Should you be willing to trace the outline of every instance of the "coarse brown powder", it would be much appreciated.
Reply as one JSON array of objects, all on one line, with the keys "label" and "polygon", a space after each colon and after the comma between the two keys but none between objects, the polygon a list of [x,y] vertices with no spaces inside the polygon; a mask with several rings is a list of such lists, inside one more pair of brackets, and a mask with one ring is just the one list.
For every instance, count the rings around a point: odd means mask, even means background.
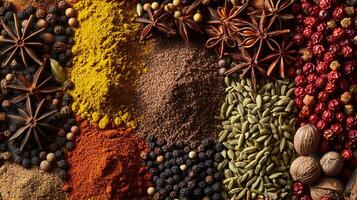
[{"label": "coarse brown powder", "polygon": [[217,132],[215,120],[215,116],[218,112],[219,106],[224,94],[223,83],[223,79],[218,73],[218,68],[215,57],[197,44],[184,45],[182,41],[176,40],[160,39],[160,41],[156,42],[150,55],[148,56],[147,65],[149,72],[141,77],[137,82],[137,91],[136,95],[137,109],[137,115],[143,116],[139,122],[138,132],[141,136],[154,135],[158,137],[164,137],[170,141],[181,139],[185,141],[202,139],[207,137],[211,138],[215,138]]},{"label": "coarse brown powder", "polygon": [[[0,166],[0,199],[7,200],[11,199],[12,200],[26,199],[27,200],[62,200],[66,199],[66,193],[62,189],[63,183],[56,173],[48,173],[41,170],[37,168],[26,169],[19,165],[12,162],[5,161],[4,165]],[[0,156],[0,160],[1,160],[6,153],[2,153]]]}]

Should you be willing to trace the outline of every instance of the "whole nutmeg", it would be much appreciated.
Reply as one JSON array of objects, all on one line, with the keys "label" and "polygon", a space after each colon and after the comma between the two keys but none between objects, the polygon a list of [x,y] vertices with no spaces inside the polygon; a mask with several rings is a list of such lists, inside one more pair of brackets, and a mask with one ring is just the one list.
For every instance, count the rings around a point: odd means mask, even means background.
[{"label": "whole nutmeg", "polygon": [[318,133],[316,127],[310,124],[307,124],[307,125],[300,127],[297,131],[294,137],[294,145],[295,149],[299,155],[308,155],[312,153],[318,148],[320,140],[319,134]]},{"label": "whole nutmeg", "polygon": [[348,181],[345,188],[344,195],[346,200],[356,200],[357,198],[357,169],[355,169]]},{"label": "whole nutmeg", "polygon": [[324,178],[314,185],[310,187],[310,193],[313,200],[320,200],[323,198],[327,198],[337,200],[342,200],[343,198],[343,189],[344,191],[343,183],[336,179],[332,178]]},{"label": "whole nutmeg", "polygon": [[310,185],[314,183],[319,179],[321,172],[321,167],[319,163],[314,159],[310,157],[304,156],[300,156],[293,161],[290,168],[290,172],[292,176],[292,177],[295,181],[299,181],[304,184]]},{"label": "whole nutmeg", "polygon": [[335,176],[340,173],[342,169],[344,164],[344,160],[342,156],[339,153],[333,151],[326,153],[320,160],[320,164],[323,172],[324,172],[325,175],[330,176]]}]

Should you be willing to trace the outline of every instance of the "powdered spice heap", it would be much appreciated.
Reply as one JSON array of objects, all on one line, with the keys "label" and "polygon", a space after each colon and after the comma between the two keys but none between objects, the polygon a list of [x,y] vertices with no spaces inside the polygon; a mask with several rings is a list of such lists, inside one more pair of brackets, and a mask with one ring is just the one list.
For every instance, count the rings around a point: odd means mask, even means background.
[{"label": "powdered spice heap", "polygon": [[137,56],[143,51],[139,44],[133,42],[138,28],[139,24],[133,24],[131,20],[135,17],[133,12],[128,12],[128,2],[122,1],[107,1],[95,0],[91,1],[85,0],[80,0],[73,6],[78,12],[78,19],[80,26],[74,37],[75,44],[73,48],[74,57],[72,70],[70,76],[75,85],[75,89],[71,93],[74,98],[73,109],[78,114],[94,122],[98,122],[100,128],[105,128],[111,125],[118,126],[124,126],[134,128],[136,124],[130,118],[131,90],[132,92],[131,82],[145,69]]},{"label": "powdered spice heap", "polygon": [[76,147],[74,151],[69,154],[68,160],[70,164],[69,177],[69,182],[65,185],[64,189],[70,191],[69,199],[86,199],[90,198],[99,199],[130,199],[143,196],[144,188],[150,187],[150,182],[145,180],[151,180],[151,175],[145,174],[146,169],[141,166],[140,152],[146,149],[144,141],[135,136],[131,136],[131,129],[119,131],[120,130],[99,130],[97,125],[91,126],[88,121],[83,121],[80,126],[81,132],[76,142]]},{"label": "powdered spice heap", "polygon": [[217,69],[214,58],[205,50],[194,44],[187,46],[178,41],[172,40],[160,40],[154,48],[147,63],[149,72],[141,77],[137,82],[138,86],[137,100],[138,104],[137,111],[143,115],[143,119],[139,122],[139,130],[140,135],[153,135],[167,138],[171,141],[178,139],[186,140],[201,139],[209,137],[214,138],[217,132],[215,126],[215,121],[214,116],[218,112],[220,100],[224,92],[222,78],[218,76]]}]

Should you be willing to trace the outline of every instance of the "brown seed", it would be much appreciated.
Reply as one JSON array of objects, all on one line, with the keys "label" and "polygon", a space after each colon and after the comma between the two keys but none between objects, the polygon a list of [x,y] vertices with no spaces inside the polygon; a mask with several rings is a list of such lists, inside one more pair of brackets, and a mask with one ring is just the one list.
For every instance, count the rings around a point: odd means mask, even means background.
[{"label": "brown seed", "polygon": [[41,40],[48,44],[52,44],[53,43],[55,39],[53,34],[49,33],[45,33],[40,36]]},{"label": "brown seed", "polygon": [[74,134],[71,132],[70,132],[66,134],[66,139],[70,141],[73,141],[75,138]]},{"label": "brown seed", "polygon": [[73,8],[70,8],[66,9],[65,13],[67,17],[74,17],[75,16],[75,12]]},{"label": "brown seed", "polygon": [[65,136],[65,130],[64,129],[60,129],[57,133],[58,136],[61,137]]},{"label": "brown seed", "polygon": [[39,19],[36,23],[37,28],[42,29],[42,28],[46,28],[48,24],[46,20],[42,19]]},{"label": "brown seed", "polygon": [[60,101],[60,100],[56,98],[52,100],[52,104],[55,105],[59,105]]},{"label": "brown seed", "polygon": [[47,172],[50,171],[50,170],[52,166],[50,162],[46,160],[42,160],[44,161],[41,161],[40,165],[40,169],[41,169]]},{"label": "brown seed", "polygon": [[11,101],[9,100],[4,100],[2,103],[2,107],[5,109],[9,108],[11,105]]},{"label": "brown seed", "polygon": [[47,161],[51,162],[51,163],[56,161],[56,157],[54,153],[48,153],[46,157]]},{"label": "brown seed", "polygon": [[14,75],[12,74],[7,74],[5,78],[6,80],[10,82],[14,80]]},{"label": "brown seed", "polygon": [[74,18],[70,18],[68,21],[69,26],[73,27],[77,26],[77,20]]},{"label": "brown seed", "polygon": [[46,17],[46,11],[42,9],[40,9],[36,11],[36,16],[38,19],[42,19]]}]

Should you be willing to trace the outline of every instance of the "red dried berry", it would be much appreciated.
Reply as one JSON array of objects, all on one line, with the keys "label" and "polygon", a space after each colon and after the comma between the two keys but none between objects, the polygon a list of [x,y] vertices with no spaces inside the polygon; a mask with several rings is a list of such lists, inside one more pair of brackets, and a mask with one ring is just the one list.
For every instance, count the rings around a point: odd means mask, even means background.
[{"label": "red dried berry", "polygon": [[297,14],[301,13],[301,10],[302,8],[299,3],[295,2],[291,5],[291,7],[292,13]]},{"label": "red dried berry", "polygon": [[344,74],[348,76],[350,76],[354,74],[355,68],[355,62],[345,62],[345,64],[343,68]]},{"label": "red dried berry", "polygon": [[327,43],[331,45],[336,43],[338,41],[337,38],[333,37],[333,35],[329,35],[327,36],[326,37],[326,41],[329,42]]},{"label": "red dried berry", "polygon": [[338,112],[335,116],[335,117],[338,122],[342,122],[346,119],[346,115],[344,113],[340,112]]},{"label": "red dried berry", "polygon": [[339,110],[341,106],[341,102],[340,101],[336,99],[333,99],[329,101],[328,104],[328,109],[334,112],[338,111]]},{"label": "red dried berry", "polygon": [[330,128],[334,133],[339,135],[342,134],[343,130],[343,128],[341,124],[332,124]]},{"label": "red dried berry", "polygon": [[331,8],[333,5],[333,0],[320,0],[319,3],[319,7],[322,9],[326,9],[326,10]]},{"label": "red dried berry", "polygon": [[326,81],[323,77],[318,77],[316,80],[314,85],[318,88],[321,88],[325,85]]},{"label": "red dried berry", "polygon": [[311,73],[311,74],[308,75],[307,78],[308,83],[315,83],[315,82],[318,77],[316,74]]},{"label": "red dried berry", "polygon": [[301,182],[295,182],[292,187],[293,187],[293,194],[298,197],[299,197],[304,193],[305,187]]},{"label": "red dried berry", "polygon": [[349,58],[353,56],[353,49],[349,46],[346,45],[342,47],[342,54],[345,58]]},{"label": "red dried berry", "polygon": [[327,74],[327,78],[328,82],[335,82],[341,78],[341,74],[337,71],[332,71]]},{"label": "red dried berry", "polygon": [[325,104],[321,102],[319,102],[315,105],[314,112],[314,113],[319,114],[321,114],[326,108]]},{"label": "red dried berry", "polygon": [[312,200],[312,199],[309,195],[305,195],[301,197],[300,200]]},{"label": "red dried berry", "polygon": [[329,16],[327,11],[325,10],[320,10],[319,13],[319,18],[322,20],[327,20]]},{"label": "red dried berry", "polygon": [[353,39],[356,35],[356,30],[352,28],[348,28],[350,29],[346,29],[345,32],[347,36],[349,39]]},{"label": "red dried berry", "polygon": [[315,17],[319,17],[320,8],[317,6],[310,6],[312,7],[308,9],[309,15]]},{"label": "red dried berry", "polygon": [[316,32],[312,34],[311,39],[312,43],[315,44],[322,42],[323,38],[323,36],[321,32]]},{"label": "red dried berry", "polygon": [[320,58],[325,52],[325,47],[324,49],[323,45],[319,44],[318,45],[314,45],[312,49],[312,51],[315,56]]},{"label": "red dried berry", "polygon": [[349,148],[351,148],[351,149],[356,147],[357,145],[357,130],[352,130],[348,132],[348,142],[350,143]]},{"label": "red dried berry", "polygon": [[304,29],[304,26],[300,25],[297,25],[295,28],[295,33],[302,33]]},{"label": "red dried berry", "polygon": [[294,43],[298,45],[302,45],[304,41],[304,37],[303,34],[297,33],[296,35],[295,33],[293,40],[294,38]]},{"label": "red dried berry", "polygon": [[345,15],[345,11],[343,7],[339,6],[337,7],[333,10],[332,15],[333,19],[337,21],[341,21],[344,17]]},{"label": "red dried berry", "polygon": [[345,91],[347,91],[349,89],[350,83],[345,79],[340,79],[342,80],[338,80],[340,81],[338,82],[340,90]]},{"label": "red dried berry", "polygon": [[304,65],[302,70],[305,74],[309,74],[313,72],[314,72],[315,68],[315,65],[313,63],[309,62],[308,63],[304,63],[306,64]]},{"label": "red dried berry", "polygon": [[334,38],[338,40],[343,38],[345,34],[345,33],[344,29],[340,27],[337,27],[333,29],[333,34],[332,34]]},{"label": "red dried berry", "polygon": [[317,129],[321,130],[325,130],[327,125],[326,121],[322,120],[318,121],[318,122],[316,126]]},{"label": "red dried berry", "polygon": [[307,27],[314,28],[314,25],[315,27],[317,22],[316,18],[312,17],[307,17],[304,19],[304,23]]},{"label": "red dried berry", "polygon": [[338,54],[340,50],[340,48],[339,44],[334,44],[330,45],[330,46],[328,50],[330,52],[334,54]]},{"label": "red dried berry", "polygon": [[322,115],[322,119],[327,122],[330,122],[332,119],[333,121],[334,115],[333,111],[329,110],[325,110]]},{"label": "red dried berry", "polygon": [[316,69],[317,73],[322,74],[326,73],[329,67],[329,64],[325,62],[319,62],[316,67]]},{"label": "red dried berry", "polygon": [[313,32],[312,28],[308,27],[306,27],[303,32],[303,36],[306,38],[310,38]]},{"label": "red dried berry", "polygon": [[[325,87],[324,92],[325,90],[326,94],[330,94],[334,93],[337,89],[337,88],[336,84],[332,82],[328,82]],[[325,102],[327,100],[326,98]]]},{"label": "red dried berry", "polygon": [[313,85],[315,84],[308,84],[305,89],[306,93],[310,95],[314,95],[317,91],[317,88]]},{"label": "red dried berry", "polygon": [[295,98],[294,103],[295,101],[295,104],[298,108],[302,108],[304,106],[303,99],[304,98]]},{"label": "red dried berry", "polygon": [[301,87],[305,85],[307,81],[305,77],[303,75],[299,75],[295,77],[295,83],[297,87]]},{"label": "red dried berry", "polygon": [[328,65],[335,59],[335,55],[331,52],[326,52],[324,55],[324,62],[328,64]]},{"label": "red dried berry", "polygon": [[318,95],[318,99],[322,102],[326,102],[328,100],[329,96],[326,92],[319,92]]},{"label": "red dried berry", "polygon": [[301,110],[300,113],[301,118],[309,116],[311,112],[311,110],[308,106],[304,105]]},{"label": "red dried berry", "polygon": [[311,116],[310,114],[309,121],[310,123],[314,125],[315,125],[319,122],[319,118],[318,118],[317,114],[312,114]]},{"label": "red dried berry", "polygon": [[341,156],[346,160],[350,160],[354,157],[353,156],[352,150],[348,149],[346,149],[342,151]]}]

